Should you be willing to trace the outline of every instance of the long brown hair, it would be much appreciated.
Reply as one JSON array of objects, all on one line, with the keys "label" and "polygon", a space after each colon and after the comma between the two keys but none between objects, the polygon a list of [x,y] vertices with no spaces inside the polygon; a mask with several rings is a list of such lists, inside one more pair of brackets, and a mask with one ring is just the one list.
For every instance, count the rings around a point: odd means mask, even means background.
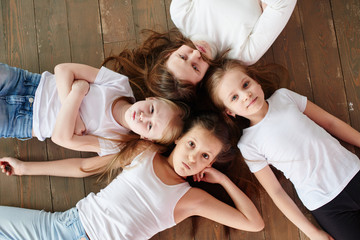
[{"label": "long brown hair", "polygon": [[[175,100],[181,100],[190,101],[194,98],[196,87],[189,82],[188,81],[175,78],[169,71],[166,65],[167,60],[171,54],[183,45],[187,45],[195,49],[196,48],[192,41],[181,34],[179,30],[173,29],[165,33],[160,33],[146,29],[141,32],[149,35],[140,46],[134,49],[124,49],[120,54],[107,57],[104,61],[102,65],[113,63],[113,69],[118,72],[127,76],[134,82],[144,82],[148,90],[154,95],[168,99]],[[205,55],[202,54],[203,59],[211,66],[218,65],[220,57],[213,60],[208,59]]]}]

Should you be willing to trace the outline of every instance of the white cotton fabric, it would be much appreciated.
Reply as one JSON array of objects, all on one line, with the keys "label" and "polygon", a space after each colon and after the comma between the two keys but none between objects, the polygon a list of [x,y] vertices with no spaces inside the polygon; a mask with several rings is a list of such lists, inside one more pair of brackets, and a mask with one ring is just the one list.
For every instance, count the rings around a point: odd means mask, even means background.
[{"label": "white cotton fabric", "polygon": [[172,0],[170,7],[170,12],[171,18],[177,28],[188,38],[198,40],[200,36],[204,40],[210,42],[216,46],[219,54],[230,48],[232,48],[228,55],[229,58],[241,60],[245,65],[250,65],[256,62],[269,48],[284,28],[289,19],[296,4],[296,0],[266,0],[262,1],[268,5],[262,13],[261,1],[255,0]]},{"label": "white cotton fabric", "polygon": [[149,151],[145,151],[134,159],[130,166],[124,169],[124,171],[105,188],[101,190],[98,194],[91,193],[85,198],[79,201],[76,206],[79,211],[79,215],[86,232],[91,240],[117,239],[118,240],[132,239],[141,240],[149,239],[155,234],[176,224],[174,218],[174,210],[177,203],[180,199],[191,187],[187,182],[175,185],[166,185],[156,176],[153,166],[153,160],[156,153]]},{"label": "white cotton fabric", "polygon": [[[80,115],[86,127],[86,134],[92,134],[106,139],[99,138],[101,152],[97,153],[101,156],[116,153],[120,150],[116,142],[107,139],[120,139],[118,134],[126,134],[130,132],[115,121],[112,114],[111,107],[114,100],[122,96],[129,97],[134,103],[135,99],[127,77],[103,67],[99,71],[93,84],[90,84],[90,89],[88,93],[84,98],[80,108]],[[58,94],[56,86],[55,76],[48,72],[43,72],[40,82],[35,94],[33,113],[33,130],[36,137],[42,141],[46,138],[51,137],[55,124],[57,115],[61,107],[61,103]]]},{"label": "white cotton fabric", "polygon": [[306,97],[302,96],[287,89],[279,89],[268,99],[269,107],[268,112],[263,120],[257,124],[248,128],[244,129],[243,134],[238,144],[238,146],[245,159],[247,164],[252,172],[256,172],[268,165],[272,165],[283,172],[285,176],[293,183],[300,199],[307,208],[312,211],[326,204],[336,197],[345,187],[360,169],[360,161],[358,157],[343,147],[338,141],[322,128],[306,116],[303,112],[306,107],[307,101]]}]

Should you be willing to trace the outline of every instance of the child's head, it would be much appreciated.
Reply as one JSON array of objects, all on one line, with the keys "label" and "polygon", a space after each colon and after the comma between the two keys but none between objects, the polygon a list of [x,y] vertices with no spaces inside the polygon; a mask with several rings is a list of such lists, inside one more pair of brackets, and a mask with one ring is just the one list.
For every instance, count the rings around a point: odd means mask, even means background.
[{"label": "child's head", "polygon": [[171,154],[173,161],[174,170],[181,176],[190,176],[196,174],[205,168],[210,166],[215,162],[227,162],[235,158],[238,151],[234,144],[235,142],[229,128],[218,114],[214,113],[206,112],[193,117],[191,120],[187,121],[184,128],[184,132],[180,138],[175,141],[176,145]]},{"label": "child's head", "polygon": [[145,100],[136,102],[125,112],[125,120],[130,129],[144,139],[153,141],[164,145],[168,145],[174,142],[180,135],[182,131],[184,123],[184,118],[186,118],[188,114],[188,110],[186,104],[175,103],[164,98],[152,97]]},{"label": "child's head", "polygon": [[220,67],[215,68],[206,82],[206,87],[209,95],[216,107],[230,115],[234,116],[237,115],[245,117],[255,112],[261,108],[265,102],[265,99],[269,97],[274,92],[277,87],[278,76],[270,70],[276,65],[260,67],[253,66],[247,67],[243,66],[238,60],[228,60]]},{"label": "child's head", "polygon": [[[194,42],[189,39],[184,37],[179,31],[172,31],[174,38],[171,40],[169,39],[167,46],[163,48],[156,58],[158,58],[151,67],[145,80],[148,88],[157,95],[169,99],[178,99],[191,100],[195,94],[196,85],[203,79],[210,65],[216,64],[219,60],[215,59],[216,51],[213,46],[204,41],[198,41]],[[160,37],[154,33],[153,37],[155,36]],[[165,37],[161,35],[163,41]]]}]

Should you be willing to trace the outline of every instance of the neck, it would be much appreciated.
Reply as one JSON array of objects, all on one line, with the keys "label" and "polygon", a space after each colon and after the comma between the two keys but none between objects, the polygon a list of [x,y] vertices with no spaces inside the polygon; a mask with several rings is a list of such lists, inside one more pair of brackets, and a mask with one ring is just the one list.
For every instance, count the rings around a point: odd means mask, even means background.
[{"label": "neck", "polygon": [[112,113],[115,120],[118,123],[124,127],[128,129],[130,129],[126,121],[125,120],[125,114],[128,109],[132,106],[126,99],[120,98],[122,99],[116,100],[115,100],[112,106]]},{"label": "neck", "polygon": [[266,115],[268,111],[268,104],[266,100],[262,107],[257,113],[247,119],[251,120],[250,121],[250,126],[253,126],[260,122],[262,120],[263,120]]}]

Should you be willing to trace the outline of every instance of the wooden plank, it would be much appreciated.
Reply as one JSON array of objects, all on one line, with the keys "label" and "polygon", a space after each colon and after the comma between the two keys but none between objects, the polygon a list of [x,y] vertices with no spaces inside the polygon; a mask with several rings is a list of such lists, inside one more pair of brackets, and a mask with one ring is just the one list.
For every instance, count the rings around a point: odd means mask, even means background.
[{"label": "wooden plank", "polygon": [[170,229],[165,230],[154,236],[151,240],[159,239],[160,240],[167,239],[186,240],[194,240],[194,234],[192,230],[193,219],[192,218],[188,218],[178,224],[174,227]]},{"label": "wooden plank", "polygon": [[164,0],[133,0],[134,18],[135,27],[137,43],[143,42],[144,38],[140,33],[142,29],[151,29],[160,32],[167,32],[167,24]]},{"label": "wooden plank", "polygon": [[169,30],[173,28],[176,28],[175,24],[172,22],[170,14],[170,6],[171,0],[164,0],[165,4],[166,13],[167,23],[167,29]]},{"label": "wooden plank", "polygon": [[71,60],[69,37],[66,7],[66,0],[34,0],[35,9],[37,36],[39,58],[40,72],[48,71],[53,73],[54,66],[60,63],[66,62],[70,62]]},{"label": "wooden plank", "polygon": [[109,43],[127,41],[131,40],[135,40],[135,29],[134,25],[133,18],[132,6],[131,1],[123,0],[119,1],[113,0],[99,0],[101,16],[102,32],[104,44]]},{"label": "wooden plank", "polygon": [[[23,68],[33,72],[39,71],[35,24],[33,2],[22,0],[13,0],[9,1],[2,1],[2,15],[4,23],[4,33],[6,33],[6,44],[7,56],[6,63],[15,66]],[[18,191],[18,195],[19,199],[11,199],[17,204],[11,204],[18,206],[32,208],[38,208],[50,210],[52,209],[51,201],[49,181],[47,177],[38,177],[25,176],[21,177],[16,177],[18,187],[12,185],[14,191]],[[8,140],[14,143],[13,152],[15,156],[25,161],[43,160],[46,159],[46,147],[44,143],[40,143],[35,139],[23,142],[12,140]]]},{"label": "wooden plank", "polygon": [[343,80],[338,52],[334,27],[331,12],[329,0],[310,1],[312,0],[305,0],[298,2],[304,35],[305,44],[310,72],[311,82],[313,87],[315,103],[334,115],[347,122],[349,122],[346,99]]},{"label": "wooden plank", "polygon": [[[343,1],[337,0],[332,0],[331,2],[333,15],[341,62],[342,71],[344,79],[346,92],[347,105],[350,116],[351,125],[359,131],[360,129],[360,53],[360,20],[359,16],[360,2],[357,0],[347,0]],[[360,156],[360,149],[357,147],[357,155]]]},{"label": "wooden plank", "polygon": [[309,73],[309,69],[306,57],[305,44],[303,39],[302,28],[300,19],[298,6],[296,6],[292,15],[288,23],[273,45],[274,53],[274,58],[275,62],[284,66],[288,70],[289,74],[290,82],[286,83],[290,89],[294,90],[300,94],[307,96],[310,100],[313,98],[311,86]]},{"label": "wooden plank", "polygon": [[[37,26],[37,34],[39,53],[39,57],[41,72],[46,70],[52,72],[56,64],[71,61],[70,47],[68,30],[66,2],[64,1],[59,1],[37,0],[35,3],[35,11]],[[85,196],[83,179],[50,177],[52,199],[53,205],[53,211],[63,211],[75,206],[78,200]],[[48,160],[55,160],[73,157],[80,157],[80,153],[63,148],[56,145],[49,139],[46,140],[47,146]]]},{"label": "wooden plank", "polygon": [[2,1],[0,1],[0,37],[0,62],[2,63],[6,62],[7,56],[6,45],[7,35],[5,31],[4,26],[6,23],[5,19],[3,17],[3,12],[5,9],[2,5]]},{"label": "wooden plank", "polygon": [[102,61],[104,57],[101,30],[99,7],[97,0],[90,0],[86,1],[80,0],[67,1],[68,20],[72,62],[84,63],[96,67],[100,67]]}]

